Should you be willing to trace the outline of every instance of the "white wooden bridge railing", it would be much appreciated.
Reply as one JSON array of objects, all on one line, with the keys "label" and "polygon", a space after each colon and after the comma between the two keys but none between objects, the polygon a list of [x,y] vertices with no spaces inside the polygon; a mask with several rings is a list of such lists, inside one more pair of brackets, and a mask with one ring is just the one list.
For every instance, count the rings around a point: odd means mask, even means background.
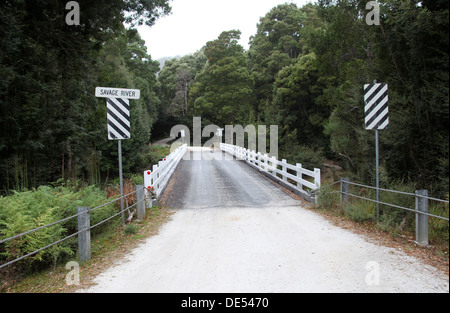
[{"label": "white wooden bridge railing", "polygon": [[[321,184],[321,171],[317,168],[312,171],[302,167],[302,164],[291,165],[284,159],[280,161],[275,157],[264,154],[233,145],[222,143],[220,145],[221,150],[229,153],[239,159],[244,160],[250,165],[259,170],[267,176],[297,194],[310,201],[316,201],[317,196],[311,196],[312,192],[320,188]],[[144,171],[144,183],[146,190],[146,199],[154,198],[159,200],[175,170],[181,159],[187,150],[187,145],[185,144],[179,147],[150,170]]]},{"label": "white wooden bridge railing", "polygon": [[[187,149],[187,145],[185,144],[179,147],[170,154],[156,165],[153,165],[152,170],[148,170],[144,172],[144,184],[146,188],[146,199],[153,198],[159,199],[164,191],[178,164],[185,153]],[[150,193],[154,193],[151,197]]]},{"label": "white wooden bridge railing", "polygon": [[316,168],[313,171],[303,168],[301,164],[291,165],[284,159],[280,161],[274,156],[271,157],[266,154],[262,154],[259,152],[251,151],[245,148],[229,144],[221,143],[220,146],[222,151],[228,152],[237,158],[245,161],[250,165],[258,169],[277,182],[288,188],[295,193],[311,201],[317,201],[316,197],[311,197],[311,192],[320,188],[321,184],[321,173],[320,169]]}]

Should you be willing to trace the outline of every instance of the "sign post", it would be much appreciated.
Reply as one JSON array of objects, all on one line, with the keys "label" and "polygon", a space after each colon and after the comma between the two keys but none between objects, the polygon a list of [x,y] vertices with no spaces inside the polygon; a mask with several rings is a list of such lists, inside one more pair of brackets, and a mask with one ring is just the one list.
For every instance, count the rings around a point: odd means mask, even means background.
[{"label": "sign post", "polygon": [[125,224],[124,213],[124,202],[123,198],[124,194],[123,187],[122,153],[121,141],[126,140],[131,138],[130,110],[129,99],[140,99],[140,90],[115,88],[101,87],[97,87],[95,91],[96,97],[107,98],[107,114],[108,136],[109,140],[118,140],[118,155],[119,169],[120,191],[121,214],[122,224]]},{"label": "sign post", "polygon": [[377,217],[377,221],[379,218],[379,204],[380,198],[379,189],[380,185],[379,174],[379,132],[377,128],[375,131],[375,135],[376,163],[376,198],[377,204],[376,202]]},{"label": "sign post", "polygon": [[121,141],[119,138],[118,143],[118,152],[119,172],[120,192],[121,217],[123,226],[125,224],[124,211],[124,202],[123,195],[124,197],[123,182],[123,178],[122,159],[122,150]]},{"label": "sign post", "polygon": [[367,130],[375,130],[376,168],[376,195],[377,219],[379,219],[379,203],[380,199],[379,192],[379,130],[387,129],[389,124],[388,92],[388,84],[377,84],[376,79],[373,84],[366,84],[364,87],[365,115],[365,126]]}]

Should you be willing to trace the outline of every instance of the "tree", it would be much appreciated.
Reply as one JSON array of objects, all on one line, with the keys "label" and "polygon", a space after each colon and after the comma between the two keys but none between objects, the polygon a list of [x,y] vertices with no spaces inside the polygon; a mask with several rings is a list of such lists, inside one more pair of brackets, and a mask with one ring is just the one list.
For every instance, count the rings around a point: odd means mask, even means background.
[{"label": "tree", "polygon": [[306,14],[294,4],[281,4],[274,8],[261,19],[257,27],[257,34],[251,38],[248,54],[249,58],[249,67],[255,80],[255,86],[257,102],[257,109],[262,112],[266,106],[272,102],[272,87],[278,73],[283,67],[293,64],[302,51],[301,31],[306,19]]},{"label": "tree", "polygon": [[[131,100],[130,110],[131,138],[122,142],[123,156],[123,171],[128,172],[140,171],[142,166],[149,166],[140,164],[141,160],[140,156],[150,142],[152,127],[158,118],[157,113],[160,100],[157,96],[157,85],[156,74],[159,69],[159,63],[151,60],[151,56],[147,54],[147,48],[136,30],[123,28],[121,34],[114,40],[108,41],[103,47],[99,55],[99,67],[103,70],[99,73],[98,82],[101,86],[123,86],[127,88],[138,89],[142,92],[139,100]],[[97,99],[98,110],[103,119],[98,127],[97,138],[95,142],[96,149],[102,151],[101,168],[102,173],[108,173],[112,170],[117,171],[117,142],[107,140],[106,121],[106,104],[104,99]]]},{"label": "tree", "polygon": [[318,80],[322,85],[321,91],[315,101],[316,105],[323,108],[328,107],[329,118],[323,122],[325,134],[330,138],[330,148],[357,177],[361,181],[366,181],[374,166],[373,133],[365,131],[363,126],[364,114],[364,108],[362,88],[365,83],[372,83],[376,66],[373,59],[374,35],[362,16],[366,5],[360,1],[319,1],[318,14],[321,22],[317,23],[315,28],[308,31],[306,45],[315,52],[317,59]]},{"label": "tree", "polygon": [[193,75],[191,71],[185,68],[180,68],[176,73],[176,79],[177,79],[175,87],[175,97],[173,98],[168,110],[172,115],[177,115],[186,118],[188,109],[188,95],[190,87],[193,82]]},{"label": "tree", "polygon": [[148,26],[152,26],[156,21],[159,17],[166,15],[171,13],[171,8],[167,0],[128,0],[126,1],[120,1],[122,10],[126,14],[124,14],[126,22],[131,24],[132,27],[136,25],[141,25],[145,24]]},{"label": "tree", "polygon": [[161,100],[158,110],[158,114],[159,118],[155,127],[155,130],[159,136],[167,135],[173,125],[181,124],[190,125],[192,122],[192,116],[196,114],[191,99],[191,90],[197,74],[202,71],[206,63],[206,58],[202,50],[191,55],[187,55],[180,58],[176,58],[166,61],[165,66],[158,75],[159,89],[158,95]]},{"label": "tree", "polygon": [[218,39],[207,43],[204,49],[204,53],[208,61],[207,65],[197,77],[196,82],[192,87],[191,94],[195,112],[205,118],[212,123],[220,125],[231,124],[245,124],[250,121],[251,107],[253,92],[253,80],[248,70],[245,55],[243,51],[243,47],[238,44],[241,32],[233,30],[231,31],[223,32]]},{"label": "tree", "polygon": [[[0,95],[0,186],[6,189],[36,186],[62,177],[75,180],[83,174],[89,166],[91,155],[96,155],[97,148],[96,144],[105,124],[104,111],[99,110],[98,101],[93,94],[93,90],[98,84],[98,72],[102,72],[97,63],[100,50],[110,41],[117,41],[123,31],[123,24],[125,17],[132,22],[154,23],[156,17],[169,12],[170,8],[166,0],[148,1],[144,0],[126,1],[114,0],[80,1],[81,17],[79,26],[70,26],[65,23],[65,5],[67,1],[51,1],[47,0],[27,1],[12,0],[0,3],[1,50],[0,54],[1,70],[0,84],[2,88]],[[116,63],[120,68],[133,65],[124,61]],[[120,83],[128,78],[119,79],[114,83]],[[111,75],[103,71],[106,76]]]},{"label": "tree", "polygon": [[323,132],[323,128],[329,117],[329,106],[321,106],[316,103],[316,99],[321,93],[322,87],[318,81],[318,71],[316,65],[316,57],[314,53],[300,56],[296,63],[281,69],[274,84],[274,101],[273,107],[274,113],[270,116],[276,116],[277,120],[273,121],[278,125],[283,125],[280,134],[280,143],[290,147],[294,144],[308,145],[317,147],[326,148],[329,143]]},{"label": "tree", "polygon": [[378,43],[375,47],[376,55],[383,75],[389,83],[391,88],[390,99],[391,118],[390,131],[385,134],[383,145],[386,150],[385,156],[387,169],[392,178],[409,179],[420,182],[420,188],[428,188],[444,194],[448,192],[448,167],[449,147],[448,143],[449,127],[449,59],[448,55],[449,41],[448,35],[443,30],[448,28],[448,3],[424,1],[423,6],[419,6],[417,1],[386,1],[386,19],[382,21],[381,28],[377,35]]},{"label": "tree", "polygon": [[310,34],[309,46],[316,52],[320,79],[326,86],[317,103],[330,103],[332,112],[325,131],[330,135],[332,149],[345,161],[361,181],[365,181],[370,183],[374,181],[374,154],[373,133],[365,130],[363,125],[364,113],[362,86],[375,80],[389,84],[390,127],[381,133],[380,140],[381,161],[386,169],[387,180],[402,180],[420,182],[421,188],[435,189],[439,194],[448,190],[448,37],[442,30],[448,28],[448,7],[439,2],[432,4],[426,0],[421,4],[417,1],[385,1],[380,4],[381,12],[381,22],[379,27],[369,26],[364,22],[365,5],[364,1],[325,1],[320,1],[319,12],[324,25]]}]

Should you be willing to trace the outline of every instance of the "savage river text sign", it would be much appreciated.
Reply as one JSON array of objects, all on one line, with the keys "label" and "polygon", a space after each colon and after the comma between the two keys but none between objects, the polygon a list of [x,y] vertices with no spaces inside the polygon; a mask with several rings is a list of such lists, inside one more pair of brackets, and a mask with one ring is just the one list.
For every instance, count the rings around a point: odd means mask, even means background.
[{"label": "savage river text sign", "polygon": [[132,99],[136,99],[134,100],[140,99],[140,90],[132,89],[109,88],[107,87],[97,87],[95,91],[95,93],[96,97],[107,98],[111,98]]}]

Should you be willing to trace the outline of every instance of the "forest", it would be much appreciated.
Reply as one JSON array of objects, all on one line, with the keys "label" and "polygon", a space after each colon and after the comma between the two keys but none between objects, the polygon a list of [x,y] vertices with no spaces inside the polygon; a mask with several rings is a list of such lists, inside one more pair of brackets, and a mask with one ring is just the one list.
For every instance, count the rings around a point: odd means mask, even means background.
[{"label": "forest", "polygon": [[355,181],[374,185],[375,178],[374,132],[365,130],[363,85],[376,81],[389,84],[389,128],[380,132],[381,185],[399,183],[412,184],[418,189],[427,189],[436,197],[448,197],[449,183],[449,87],[448,41],[449,5],[447,0],[380,0],[380,25],[366,24],[366,0],[321,0],[300,7],[291,3],[278,5],[262,16],[247,51],[239,43],[240,29],[226,30],[195,53],[166,61],[164,68],[160,69],[135,27],[144,23],[151,26],[171,11],[169,0],[80,0],[81,24],[73,27],[65,23],[65,0],[10,0],[0,3],[0,193],[7,194],[14,190],[27,190],[58,181],[78,181],[101,186],[117,177],[117,142],[107,140],[105,101],[94,96],[96,86],[141,89],[141,98],[131,105],[132,138],[123,142],[124,173],[139,173],[149,167],[149,142],[167,135],[175,124],[192,125],[192,117],[202,117],[202,124],[233,125],[279,125],[279,157],[309,167],[322,167],[324,162],[334,162],[344,168]]}]

